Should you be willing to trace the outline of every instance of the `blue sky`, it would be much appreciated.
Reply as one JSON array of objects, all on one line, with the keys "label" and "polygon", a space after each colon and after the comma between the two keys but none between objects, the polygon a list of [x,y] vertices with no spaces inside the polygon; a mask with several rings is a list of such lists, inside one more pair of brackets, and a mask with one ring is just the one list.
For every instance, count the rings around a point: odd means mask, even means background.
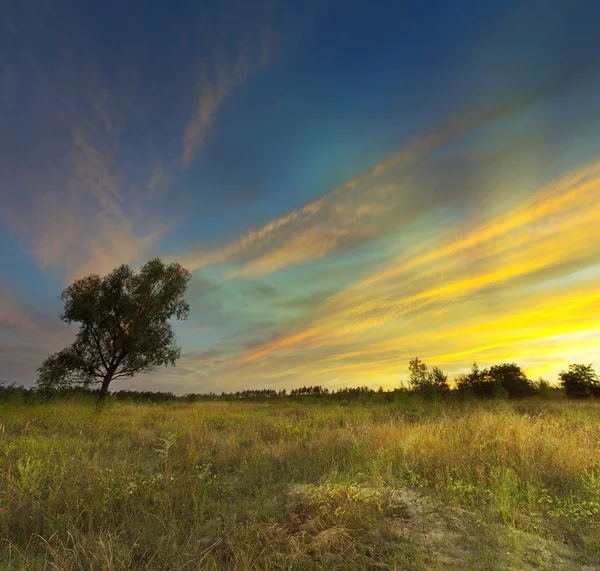
[{"label": "blue sky", "polygon": [[11,0],[0,5],[0,379],[30,384],[44,356],[68,343],[74,332],[59,321],[59,292],[72,280],[92,272],[104,274],[123,262],[137,266],[155,255],[181,262],[194,272],[188,296],[193,310],[189,321],[176,327],[184,351],[178,366],[127,383],[139,388],[169,389],[179,393],[259,387],[291,387],[305,384],[395,386],[406,376],[408,360],[416,355],[454,375],[476,362],[518,361],[531,376],[544,375],[552,381],[569,362],[600,363],[600,112],[600,6],[594,1],[410,2],[266,1],[85,3]]}]

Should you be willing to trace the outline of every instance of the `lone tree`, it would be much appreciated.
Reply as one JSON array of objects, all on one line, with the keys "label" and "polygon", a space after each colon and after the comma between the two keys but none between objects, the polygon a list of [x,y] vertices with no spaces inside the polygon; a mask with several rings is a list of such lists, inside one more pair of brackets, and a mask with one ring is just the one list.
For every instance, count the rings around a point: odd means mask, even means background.
[{"label": "lone tree", "polygon": [[191,274],[178,263],[166,264],[156,258],[149,261],[136,273],[126,265],[122,265],[104,277],[93,274],[76,281],[61,293],[60,299],[64,302],[64,313],[59,317],[66,323],[81,323],[80,328],[73,343],[64,349],[47,357],[39,368],[38,388],[47,390],[82,385],[87,387],[100,384],[97,403],[101,409],[110,384],[114,380],[156,370],[159,366],[174,365],[181,352],[169,321],[173,317],[184,321],[189,313],[189,306],[183,298]]}]

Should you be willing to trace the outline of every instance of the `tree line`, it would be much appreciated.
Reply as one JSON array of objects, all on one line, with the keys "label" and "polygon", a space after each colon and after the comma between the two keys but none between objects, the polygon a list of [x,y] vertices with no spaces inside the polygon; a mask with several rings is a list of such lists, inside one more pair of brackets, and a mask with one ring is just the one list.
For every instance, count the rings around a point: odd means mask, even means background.
[{"label": "tree line", "polygon": [[[431,369],[420,359],[416,357],[409,361],[409,374],[407,386],[402,386],[389,390],[380,387],[376,390],[367,386],[350,387],[331,389],[319,385],[298,387],[289,391],[285,389],[252,389],[230,392],[189,393],[179,396],[167,391],[116,390],[109,393],[111,400],[121,401],[162,403],[167,402],[242,401],[253,401],[321,399],[332,401],[378,400],[385,402],[393,401],[398,394],[413,394],[428,398],[520,398],[538,395],[545,397],[559,392],[569,398],[600,398],[600,378],[591,365],[573,364],[559,374],[559,386],[554,387],[545,379],[530,380],[516,363],[504,363],[481,369],[475,362],[469,372],[458,375],[452,387],[447,376],[437,366]],[[0,402],[15,400],[34,402],[56,398],[70,398],[80,396],[98,397],[99,387],[81,385],[52,387],[41,385],[29,388],[0,381]]]}]

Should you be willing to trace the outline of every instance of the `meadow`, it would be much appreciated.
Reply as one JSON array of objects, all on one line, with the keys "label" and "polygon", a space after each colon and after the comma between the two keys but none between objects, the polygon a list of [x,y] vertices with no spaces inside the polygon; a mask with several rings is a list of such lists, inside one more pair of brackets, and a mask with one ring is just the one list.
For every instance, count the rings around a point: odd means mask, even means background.
[{"label": "meadow", "polygon": [[337,402],[330,399],[279,399],[273,402],[215,402],[144,404],[108,400],[100,415],[88,396],[40,403],[8,402],[0,405],[0,569],[120,570],[139,569],[189,570],[326,569],[480,570],[485,569],[600,569],[600,401],[533,397],[517,400],[436,400],[403,393],[390,402]]}]

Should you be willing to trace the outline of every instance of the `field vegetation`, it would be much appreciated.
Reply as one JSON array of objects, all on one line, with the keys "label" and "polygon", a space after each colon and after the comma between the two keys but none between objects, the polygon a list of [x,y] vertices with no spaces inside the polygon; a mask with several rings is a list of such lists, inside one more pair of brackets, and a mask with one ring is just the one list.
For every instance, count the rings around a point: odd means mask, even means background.
[{"label": "field vegetation", "polygon": [[600,402],[595,399],[568,400],[560,390],[546,388],[541,395],[510,400],[505,398],[476,399],[469,390],[449,394],[370,391],[325,396],[314,390],[271,398],[268,391],[251,398],[194,398],[136,403],[125,395],[108,397],[100,415],[90,394],[76,394],[45,400],[17,390],[5,392],[0,414],[0,569],[122,570],[129,569],[251,569],[395,569],[418,570],[443,569],[477,570],[484,569],[600,569]]}]

